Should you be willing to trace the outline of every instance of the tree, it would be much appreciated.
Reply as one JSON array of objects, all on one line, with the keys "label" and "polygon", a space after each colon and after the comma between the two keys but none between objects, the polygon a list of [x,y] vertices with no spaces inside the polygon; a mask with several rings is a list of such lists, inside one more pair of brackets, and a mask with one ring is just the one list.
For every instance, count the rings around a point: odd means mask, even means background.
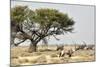
[{"label": "tree", "polygon": [[35,52],[36,50],[36,49],[38,42],[42,41],[40,40],[45,40],[46,42],[46,38],[52,36],[56,39],[59,40],[56,37],[56,35],[59,35],[64,34],[68,32],[72,32],[74,23],[76,23],[71,19],[73,18],[69,18],[68,15],[58,11],[59,10],[53,9],[43,8],[34,10],[34,11],[30,9],[26,6],[18,6],[11,9],[11,21],[14,21],[10,23],[13,24],[13,22],[16,26],[15,25],[16,29],[14,29],[18,31],[16,32],[20,31],[21,33],[22,38],[23,36],[22,41],[23,39],[22,43],[23,42],[27,39],[30,39],[32,43],[29,48],[29,52]]},{"label": "tree", "polygon": [[[11,45],[13,45],[13,43],[16,47],[18,44],[14,44],[14,40],[16,37],[17,32],[23,31],[21,30],[22,28],[23,22],[29,18],[31,19],[32,17],[33,11],[29,10],[27,6],[16,6],[13,8],[11,8]],[[24,42],[24,41],[23,40],[23,42]]]}]

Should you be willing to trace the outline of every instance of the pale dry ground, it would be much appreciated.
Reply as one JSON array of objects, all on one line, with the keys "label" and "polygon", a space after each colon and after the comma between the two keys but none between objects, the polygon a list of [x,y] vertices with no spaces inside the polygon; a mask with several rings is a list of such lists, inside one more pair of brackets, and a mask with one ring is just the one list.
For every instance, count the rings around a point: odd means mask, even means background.
[{"label": "pale dry ground", "polygon": [[[11,48],[11,65],[26,65],[41,64],[53,64],[62,63],[77,62],[93,61],[95,60],[95,50],[79,50],[74,52],[72,56],[72,57],[69,58],[66,54],[64,57],[58,57],[59,53],[59,51],[56,51],[56,48],[58,47],[54,46],[48,46],[48,48],[45,46],[38,46],[38,51],[37,52],[29,53],[28,53],[27,49],[28,51],[28,47],[15,47]],[[71,48],[74,49],[74,46],[64,46],[65,51],[66,50]]]}]

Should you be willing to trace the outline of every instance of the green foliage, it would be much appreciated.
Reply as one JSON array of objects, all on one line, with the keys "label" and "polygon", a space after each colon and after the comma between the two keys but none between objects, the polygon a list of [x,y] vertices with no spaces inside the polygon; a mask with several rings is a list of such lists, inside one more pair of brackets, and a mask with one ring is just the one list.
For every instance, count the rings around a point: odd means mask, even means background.
[{"label": "green foliage", "polygon": [[[40,40],[42,40],[46,43],[47,43],[46,41],[46,37],[48,37],[52,35],[53,36],[58,40],[55,36],[56,35],[60,35],[68,32],[72,32],[74,23],[75,23],[72,18],[71,18],[66,14],[59,11],[55,9],[45,8],[36,9],[34,10],[30,9],[26,6],[16,6],[12,8],[11,9],[11,21],[14,21],[10,23],[13,23],[18,25],[15,27],[19,27],[18,29],[23,35],[24,39],[29,39],[35,42],[36,45]],[[30,34],[31,32],[31,36]],[[17,28],[16,29],[17,31]]]},{"label": "green foliage", "polygon": [[28,19],[28,18],[33,17],[31,16],[35,13],[26,6],[16,6],[13,8],[11,8],[11,21],[13,21],[17,23],[21,23]]},{"label": "green foliage", "polygon": [[45,25],[45,27],[48,26],[52,28],[59,28],[63,30],[65,30],[65,28],[69,28],[67,27],[74,25],[74,21],[68,17],[68,15],[58,11],[59,10],[54,9],[50,9],[46,8],[47,9],[36,9],[35,12],[34,21],[38,23],[42,26],[44,27]]},{"label": "green foliage", "polygon": [[25,12],[25,8],[26,9],[28,8],[26,6],[22,7],[24,6],[17,6],[11,9],[11,20],[12,20],[18,23],[21,22],[23,22],[24,19],[26,14]]},{"label": "green foliage", "polygon": [[30,9],[26,6],[17,6],[11,9],[11,20],[17,23],[21,23],[25,21],[26,19],[27,23],[29,21],[37,23],[42,27],[39,27],[44,29],[48,27],[58,29],[58,31],[62,31],[60,30],[64,31],[68,31],[72,30],[72,28],[68,29],[68,27],[70,27],[74,25],[74,21],[70,18],[69,19],[68,15],[58,11],[59,10],[54,9],[50,9],[46,8],[37,9],[34,11]]}]

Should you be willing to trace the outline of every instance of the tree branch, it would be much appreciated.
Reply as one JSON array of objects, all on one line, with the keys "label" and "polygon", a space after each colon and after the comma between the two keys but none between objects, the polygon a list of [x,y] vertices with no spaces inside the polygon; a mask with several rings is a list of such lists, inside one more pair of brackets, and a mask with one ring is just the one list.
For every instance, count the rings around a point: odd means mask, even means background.
[{"label": "tree branch", "polygon": [[58,39],[54,34],[53,37],[57,40],[61,40],[59,39]]},{"label": "tree branch", "polygon": [[26,41],[26,39],[14,45],[17,46],[22,43]]}]

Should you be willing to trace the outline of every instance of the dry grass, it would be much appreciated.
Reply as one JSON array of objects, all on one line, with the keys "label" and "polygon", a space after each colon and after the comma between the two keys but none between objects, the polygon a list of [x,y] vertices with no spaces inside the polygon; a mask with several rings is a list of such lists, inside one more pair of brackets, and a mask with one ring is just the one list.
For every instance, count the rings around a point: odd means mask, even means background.
[{"label": "dry grass", "polygon": [[[56,51],[56,48],[58,47],[54,46],[49,46],[45,48],[44,48],[40,46],[38,48],[38,52],[30,53],[28,53],[28,47],[17,47],[11,48],[11,65],[25,65],[40,64],[48,64],[63,63],[75,62],[90,61],[94,61],[95,60],[94,56],[95,58],[95,51],[93,50],[79,50],[74,52],[71,58],[70,58],[66,55],[63,57],[58,57],[59,51]],[[74,49],[74,47],[72,46],[64,46],[64,49],[70,49],[70,48]]]}]

